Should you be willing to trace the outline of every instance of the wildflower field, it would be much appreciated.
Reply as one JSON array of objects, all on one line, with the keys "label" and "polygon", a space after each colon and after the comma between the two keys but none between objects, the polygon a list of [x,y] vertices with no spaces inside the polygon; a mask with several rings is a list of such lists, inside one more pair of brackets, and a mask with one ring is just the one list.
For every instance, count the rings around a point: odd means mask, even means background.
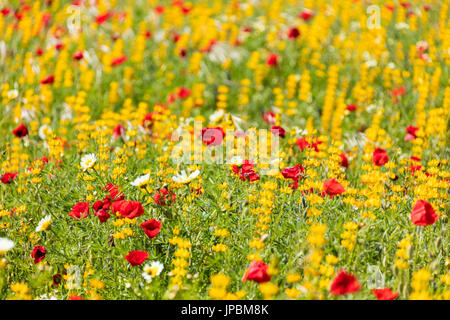
[{"label": "wildflower field", "polygon": [[303,0],[176,0],[172,1],[62,0],[0,0],[0,299],[380,299],[450,299],[449,165],[450,57],[450,3],[445,0]]}]

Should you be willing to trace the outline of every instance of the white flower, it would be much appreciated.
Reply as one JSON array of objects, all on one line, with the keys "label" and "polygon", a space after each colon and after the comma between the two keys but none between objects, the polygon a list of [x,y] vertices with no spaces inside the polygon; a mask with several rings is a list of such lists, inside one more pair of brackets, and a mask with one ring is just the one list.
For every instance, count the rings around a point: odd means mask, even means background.
[{"label": "white flower", "polygon": [[52,216],[48,215],[41,219],[36,228],[35,232],[39,232],[42,231],[47,230],[51,223],[51,217]]},{"label": "white flower", "polygon": [[142,274],[143,277],[148,281],[152,279],[154,277],[159,276],[163,269],[164,269],[164,265],[158,261],[152,261],[150,265],[146,264],[143,269],[144,271]]},{"label": "white flower", "polygon": [[150,174],[146,174],[144,175],[139,177],[135,179],[135,180],[131,182],[131,185],[138,187],[141,187],[149,183],[150,178]]},{"label": "white flower", "polygon": [[97,160],[97,158],[95,154],[87,154],[81,158],[81,160],[80,164],[84,171],[85,171],[88,169],[92,168]]},{"label": "white flower", "polygon": [[7,92],[7,96],[9,100],[11,100],[17,98],[19,94],[18,90],[14,89],[15,90],[11,90]]},{"label": "white flower", "polygon": [[234,156],[234,157],[230,159],[229,164],[232,165],[240,166],[242,165],[244,160],[239,156]]},{"label": "white flower", "polygon": [[7,252],[8,251],[12,249],[15,245],[13,241],[9,239],[5,238],[0,238],[0,255]]},{"label": "white flower", "polygon": [[188,176],[185,170],[183,170],[183,171],[175,176],[172,177],[172,180],[177,183],[181,183],[184,184],[188,183],[196,178],[200,173],[200,171],[198,170],[196,170],[193,172]]},{"label": "white flower", "polygon": [[42,140],[46,140],[47,135],[52,134],[52,129],[46,124],[45,124],[41,126],[39,130],[39,136]]},{"label": "white flower", "polygon": [[218,110],[211,115],[210,114],[209,120],[212,122],[217,122],[221,118],[223,117],[225,113],[223,109],[220,109]]}]

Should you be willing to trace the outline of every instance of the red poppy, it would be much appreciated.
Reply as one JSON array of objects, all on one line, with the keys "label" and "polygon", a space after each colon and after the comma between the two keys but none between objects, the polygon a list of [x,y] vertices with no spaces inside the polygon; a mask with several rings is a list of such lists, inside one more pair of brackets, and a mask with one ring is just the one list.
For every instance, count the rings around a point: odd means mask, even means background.
[{"label": "red poppy", "polygon": [[323,187],[325,194],[329,195],[331,197],[342,194],[345,190],[345,188],[335,179],[328,179],[330,180],[326,180],[323,184]]},{"label": "red poppy", "polygon": [[59,43],[55,45],[55,49],[59,51],[63,49],[65,45],[63,43]]},{"label": "red poppy", "polygon": [[113,129],[113,138],[116,139],[123,135],[124,130],[124,126],[120,123],[116,125]]},{"label": "red poppy", "polygon": [[433,224],[437,221],[439,217],[436,213],[434,209],[431,204],[424,200],[418,200],[412,210],[411,215],[411,222],[416,225],[419,226],[427,226]]},{"label": "red poppy", "polygon": [[300,15],[301,18],[306,21],[308,20],[314,16],[314,12],[311,10],[305,9]]},{"label": "red poppy", "polygon": [[99,218],[99,221],[103,223],[107,221],[111,216],[105,209],[101,209],[97,211],[96,210],[94,214]]},{"label": "red poppy", "polygon": [[5,16],[9,15],[9,14],[11,10],[8,8],[3,8],[1,11],[2,15]]},{"label": "red poppy", "polygon": [[220,127],[211,128],[207,127],[207,128],[202,129],[202,141],[208,146],[210,145],[215,146],[220,145],[224,138],[225,134],[224,130]]},{"label": "red poppy", "polygon": [[40,81],[40,84],[52,84],[54,81],[54,75],[50,75]]},{"label": "red poppy", "polygon": [[45,258],[47,251],[45,247],[41,246],[35,246],[31,253],[31,258],[34,259],[34,263],[36,264],[43,260]]},{"label": "red poppy", "polygon": [[347,110],[353,112],[351,111],[356,111],[357,109],[357,105],[353,104],[348,104],[346,108]]},{"label": "red poppy", "polygon": [[281,171],[282,176],[287,179],[291,179],[294,181],[298,181],[300,176],[300,173],[304,173],[304,167],[299,164],[296,165],[290,168],[286,168]]},{"label": "red poppy", "polygon": [[407,141],[413,140],[417,138],[416,132],[420,129],[417,127],[411,126],[407,126],[406,129],[407,134],[406,135],[404,140]]},{"label": "red poppy", "polygon": [[279,136],[283,138],[284,138],[286,133],[285,129],[280,126],[272,126],[271,131],[272,134]]},{"label": "red poppy", "polygon": [[306,138],[302,137],[297,140],[296,143],[300,150],[301,151],[305,151],[303,150],[307,147],[312,148],[317,152],[319,152],[318,144],[322,144],[322,141],[318,140],[318,138],[315,138],[315,141],[310,143],[311,142],[308,142]]},{"label": "red poppy", "polygon": [[95,19],[96,23],[100,25],[106,22],[111,15],[110,12],[106,12],[106,13],[98,15],[97,15]]},{"label": "red poppy", "polygon": [[345,168],[348,168],[349,162],[348,164],[348,159],[345,153],[341,153],[340,156],[341,160],[340,165]]},{"label": "red poppy", "polygon": [[165,10],[164,6],[160,5],[161,6],[158,6],[155,8],[155,12],[158,14],[163,14],[164,12],[164,8]]},{"label": "red poppy", "polygon": [[298,28],[294,27],[290,29],[289,28],[288,34],[288,38],[293,39],[295,39],[299,37],[300,35],[300,30],[299,32]]},{"label": "red poppy", "polygon": [[159,205],[165,205],[169,206],[175,201],[176,197],[175,193],[174,193],[170,191],[165,188],[162,188],[158,190],[153,197],[154,201]]},{"label": "red poppy", "polygon": [[387,287],[383,289],[374,289],[373,288],[372,293],[376,296],[377,300],[394,300],[398,297],[399,293],[397,292],[392,292],[392,289],[388,287]]},{"label": "red poppy", "polygon": [[394,103],[397,103],[398,101],[398,96],[403,96],[406,92],[406,90],[404,86],[402,86],[398,88],[392,90],[392,94],[394,98]]},{"label": "red poppy", "polygon": [[76,204],[75,204],[69,214],[69,216],[73,218],[78,220],[79,219],[85,218],[88,216],[89,212],[89,203],[87,202],[80,202]]},{"label": "red poppy", "polygon": [[183,87],[181,87],[180,89],[179,87],[177,94],[180,99],[185,99],[189,97],[191,93],[190,90],[187,89]]},{"label": "red poppy", "polygon": [[110,183],[107,183],[105,189],[105,190],[109,192],[110,200],[116,200],[116,201],[125,199],[124,198],[124,194],[119,191],[118,186],[116,186]]},{"label": "red poppy", "polygon": [[333,281],[331,285],[331,288],[330,293],[334,295],[342,295],[356,292],[360,290],[361,286],[356,278],[352,275],[347,273],[343,270],[340,270],[340,271],[337,276]]},{"label": "red poppy", "polygon": [[23,124],[20,124],[17,128],[12,131],[12,132],[16,137],[21,138],[22,138],[28,135],[29,132],[27,127]]},{"label": "red poppy", "polygon": [[275,125],[276,122],[276,118],[274,113],[270,111],[267,111],[263,113],[262,117],[263,119],[266,123],[271,125]]},{"label": "red poppy", "polygon": [[17,176],[18,172],[13,172],[15,173],[6,173],[2,175],[1,180],[2,183],[7,184],[11,183],[15,178]]},{"label": "red poppy", "polygon": [[127,57],[124,53],[123,55],[115,59],[111,62],[111,66],[117,66],[123,63],[127,60]]},{"label": "red poppy", "polygon": [[389,158],[386,150],[380,148],[376,148],[374,152],[373,153],[372,162],[373,160],[374,165],[379,166],[381,166],[385,164],[389,161]]},{"label": "red poppy", "polygon": [[136,250],[138,251],[132,251],[128,253],[129,254],[125,256],[125,259],[133,266],[139,265],[143,263],[149,256],[150,255],[146,252],[144,251],[140,251]]},{"label": "red poppy", "polygon": [[270,67],[277,67],[278,65],[278,55],[271,53],[270,55],[269,53],[268,59],[267,57],[266,64]]},{"label": "red poppy", "polygon": [[69,300],[83,300],[83,298],[75,294],[71,294],[68,299]]},{"label": "red poppy", "polygon": [[246,271],[242,279],[244,282],[248,280],[254,281],[257,283],[262,283],[270,281],[271,277],[267,272],[267,270],[269,266],[263,262],[254,260],[250,265]]},{"label": "red poppy", "polygon": [[41,48],[37,48],[35,52],[37,56],[41,56],[43,53],[43,49]]},{"label": "red poppy", "polygon": [[162,225],[161,222],[155,219],[150,219],[140,224],[140,225],[144,230],[146,235],[151,239],[152,239],[158,234],[160,230]]},{"label": "red poppy", "polygon": [[78,51],[74,53],[72,57],[75,60],[79,60],[83,59],[84,56],[83,51]]},{"label": "red poppy", "polygon": [[111,209],[113,213],[119,213],[122,217],[130,219],[132,219],[140,216],[145,212],[141,203],[137,201],[133,201],[121,200],[120,201],[116,201],[112,204]]}]

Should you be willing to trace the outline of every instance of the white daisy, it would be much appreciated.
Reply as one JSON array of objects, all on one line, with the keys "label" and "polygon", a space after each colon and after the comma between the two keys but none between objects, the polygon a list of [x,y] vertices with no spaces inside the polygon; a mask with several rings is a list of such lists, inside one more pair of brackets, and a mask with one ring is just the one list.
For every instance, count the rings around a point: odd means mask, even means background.
[{"label": "white daisy", "polygon": [[229,160],[229,164],[232,165],[240,166],[242,165],[244,160],[243,161],[242,157],[238,156],[235,156]]},{"label": "white daisy", "polygon": [[36,228],[35,232],[38,232],[43,231],[48,229],[51,223],[51,217],[52,216],[48,215],[41,219]]},{"label": "white daisy", "polygon": [[140,187],[144,186],[149,183],[150,178],[150,174],[146,174],[137,178],[133,181],[132,180],[131,185],[138,187]]},{"label": "white daisy", "polygon": [[224,115],[225,113],[223,109],[220,109],[218,110],[211,115],[210,114],[209,120],[212,122],[216,122],[221,119]]},{"label": "white daisy", "polygon": [[145,280],[149,281],[154,277],[159,276],[163,269],[164,269],[164,265],[158,261],[152,261],[150,265],[146,264],[143,269],[144,271],[142,274],[142,275],[145,279]]},{"label": "white daisy", "polygon": [[177,183],[181,183],[184,184],[188,183],[196,178],[200,173],[200,171],[198,170],[196,170],[193,172],[188,176],[185,170],[184,170],[180,173],[172,177],[172,180]]},{"label": "white daisy", "polygon": [[46,137],[50,134],[52,134],[52,130],[46,123],[39,128],[39,136],[42,140],[46,140]]},{"label": "white daisy", "polygon": [[80,164],[83,169],[83,171],[86,171],[88,169],[92,168],[97,160],[97,158],[95,154],[87,154],[81,158],[81,160]]},{"label": "white daisy", "polygon": [[12,249],[15,245],[13,241],[9,239],[5,238],[0,238],[0,255],[1,255]]}]

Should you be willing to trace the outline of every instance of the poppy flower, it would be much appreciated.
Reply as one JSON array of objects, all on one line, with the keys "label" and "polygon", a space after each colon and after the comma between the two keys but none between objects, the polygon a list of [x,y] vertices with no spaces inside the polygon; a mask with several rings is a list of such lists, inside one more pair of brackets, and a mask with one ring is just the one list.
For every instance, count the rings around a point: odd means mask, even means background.
[{"label": "poppy flower", "polygon": [[130,219],[132,219],[140,216],[145,212],[141,203],[137,201],[133,201],[121,200],[120,201],[116,201],[112,204],[111,209],[113,213],[119,213],[122,217]]},{"label": "poppy flower", "polygon": [[189,97],[191,93],[190,90],[187,89],[183,87],[181,87],[180,89],[179,87],[177,94],[180,99],[185,99]]},{"label": "poppy flower", "polygon": [[279,136],[283,138],[284,138],[286,133],[285,129],[284,129],[280,126],[272,126],[271,131],[272,134]]},{"label": "poppy flower", "polygon": [[291,179],[294,181],[298,181],[300,176],[300,173],[304,173],[304,167],[299,164],[296,165],[290,168],[286,168],[281,171],[282,176],[287,179]]},{"label": "poppy flower", "polygon": [[373,153],[372,162],[373,160],[374,165],[379,166],[381,166],[385,164],[389,161],[389,158],[386,150],[380,148],[376,148],[374,152]]},{"label": "poppy flower", "polygon": [[270,111],[267,111],[263,113],[262,117],[263,119],[266,123],[271,125],[275,125],[276,122],[276,118],[274,113]]},{"label": "poppy flower", "polygon": [[406,135],[404,139],[406,141],[410,141],[416,139],[417,137],[416,132],[420,129],[417,127],[411,126],[407,126],[406,129],[407,134]]},{"label": "poppy flower", "polygon": [[300,14],[300,16],[303,20],[307,21],[314,16],[314,12],[312,10],[306,9]]},{"label": "poppy flower", "polygon": [[63,49],[65,45],[63,43],[59,43],[55,45],[55,49],[59,51]]},{"label": "poppy flower", "polygon": [[377,300],[394,300],[398,297],[399,293],[397,292],[392,292],[392,289],[388,287],[387,287],[383,289],[374,289],[373,288],[372,293],[376,296]]},{"label": "poppy flower", "polygon": [[78,51],[74,53],[72,57],[75,60],[79,60],[83,59],[84,56],[83,51]]},{"label": "poppy flower", "polygon": [[69,300],[83,300],[83,298],[75,294],[71,294],[68,299]]},{"label": "poppy flower", "polygon": [[69,214],[69,216],[73,218],[78,220],[79,219],[85,218],[88,216],[89,212],[89,203],[87,202],[80,202],[76,204],[75,204]]},{"label": "poppy flower", "polygon": [[348,104],[346,108],[348,111],[352,112],[357,110],[357,105],[353,104]]},{"label": "poppy flower", "polygon": [[35,52],[37,56],[41,56],[44,52],[42,48],[37,48]]},{"label": "poppy flower", "polygon": [[94,214],[98,217],[99,221],[103,223],[107,221],[111,216],[105,209],[101,209],[97,211],[96,210]]},{"label": "poppy flower", "polygon": [[140,224],[140,225],[144,230],[146,235],[151,239],[152,239],[158,234],[160,230],[162,225],[161,222],[155,219],[150,219]]},{"label": "poppy flower", "polygon": [[149,256],[148,252],[136,250],[138,251],[132,251],[128,253],[129,254],[125,256],[125,259],[133,266],[139,265],[143,263]]},{"label": "poppy flower", "polygon": [[299,147],[300,151],[304,151],[305,148],[310,146],[309,142],[307,142],[306,138],[302,137],[304,138],[299,138],[296,142],[297,146]]},{"label": "poppy flower", "polygon": [[271,53],[273,54],[269,54],[268,59],[267,57],[266,64],[270,67],[277,67],[278,65],[278,55]]},{"label": "poppy flower", "polygon": [[340,270],[340,271],[336,277],[333,281],[331,285],[330,293],[334,295],[342,295],[356,292],[360,290],[361,286],[355,276],[345,272],[344,270]]},{"label": "poppy flower", "polygon": [[290,29],[289,28],[288,34],[288,38],[291,39],[295,39],[299,37],[300,35],[300,30],[299,32],[298,28],[294,27]]},{"label": "poppy flower", "polygon": [[419,226],[427,226],[433,224],[437,221],[439,217],[436,213],[434,209],[431,204],[424,200],[418,200],[412,210],[411,215],[411,222],[416,225]]},{"label": "poppy flower", "polygon": [[160,5],[155,8],[155,12],[158,14],[163,14],[164,12],[164,8],[165,10],[164,6]]},{"label": "poppy flower", "polygon": [[116,66],[120,65],[126,61],[127,60],[127,56],[125,55],[123,55],[119,57],[114,59],[111,63],[111,66]]},{"label": "poppy flower", "polygon": [[213,145],[211,146],[215,146],[220,145],[225,135],[225,134],[224,130],[220,127],[211,128],[207,127],[207,128],[202,129],[202,141],[208,146]]},{"label": "poppy flower", "polygon": [[348,164],[348,159],[345,153],[342,153],[339,155],[341,159],[340,165],[345,168],[348,168],[349,162]]},{"label": "poppy flower", "polygon": [[21,138],[22,138],[28,135],[29,132],[27,127],[23,124],[20,124],[17,128],[12,131],[12,132],[16,137]]},{"label": "poppy flower", "polygon": [[120,137],[123,133],[125,128],[124,127],[121,123],[117,124],[113,129],[113,138],[116,139]]},{"label": "poppy flower", "polygon": [[323,187],[325,194],[329,195],[331,197],[342,194],[345,190],[345,188],[335,179],[328,179],[330,180],[326,180],[323,184]]},{"label": "poppy flower", "polygon": [[9,14],[11,11],[11,9],[7,8],[3,8],[0,12],[1,12],[3,16],[5,16],[9,15]]},{"label": "poppy flower", "polygon": [[165,206],[165,205],[169,206],[175,201],[176,197],[175,193],[174,193],[170,191],[165,188],[162,188],[158,190],[153,197],[154,201],[159,205],[161,205]]},{"label": "poppy flower", "polygon": [[31,254],[32,259],[34,259],[34,263],[36,264],[43,260],[45,258],[47,251],[45,247],[41,246],[35,246],[32,251]]},{"label": "poppy flower", "polygon": [[124,198],[124,194],[119,191],[118,186],[116,186],[110,183],[107,183],[105,187],[105,190],[109,192],[109,197],[110,195],[111,200],[116,200],[116,201],[125,199]]},{"label": "poppy flower", "polygon": [[100,25],[106,22],[111,15],[111,13],[109,12],[107,12],[103,14],[97,15],[95,19],[96,23]]},{"label": "poppy flower", "polygon": [[246,271],[242,279],[243,283],[244,282],[248,280],[253,281],[257,283],[262,283],[270,281],[271,277],[267,272],[269,266],[266,263],[259,261],[254,260],[250,265]]},{"label": "poppy flower", "polygon": [[40,84],[52,84],[54,81],[54,75],[50,75],[40,81]]},{"label": "poppy flower", "polygon": [[398,102],[398,98],[399,96],[403,96],[406,92],[406,90],[404,86],[400,86],[402,87],[397,88],[393,90],[392,89],[392,94],[394,99],[394,103],[396,103]]},{"label": "poppy flower", "polygon": [[2,175],[1,180],[2,183],[7,184],[11,183],[15,178],[17,176],[18,172],[13,172],[15,173],[6,173]]}]

